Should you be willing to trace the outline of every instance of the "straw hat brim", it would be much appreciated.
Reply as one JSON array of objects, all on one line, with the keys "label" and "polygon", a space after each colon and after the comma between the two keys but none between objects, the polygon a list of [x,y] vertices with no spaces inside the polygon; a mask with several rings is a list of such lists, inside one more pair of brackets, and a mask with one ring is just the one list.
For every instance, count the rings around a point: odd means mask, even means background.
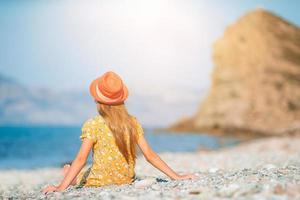
[{"label": "straw hat brim", "polygon": [[113,99],[106,96],[100,91],[98,86],[100,78],[93,80],[92,83],[90,85],[90,92],[94,99],[100,102],[101,103],[111,105],[116,105],[121,104],[127,99],[128,95],[128,89],[125,84],[123,84],[122,93],[118,98],[115,98]]}]

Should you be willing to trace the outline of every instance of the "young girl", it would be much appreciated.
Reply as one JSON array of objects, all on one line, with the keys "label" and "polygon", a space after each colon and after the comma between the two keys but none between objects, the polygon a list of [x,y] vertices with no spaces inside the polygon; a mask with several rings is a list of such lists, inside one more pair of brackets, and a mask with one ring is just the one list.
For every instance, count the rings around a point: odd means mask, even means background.
[{"label": "young girl", "polygon": [[[78,185],[90,187],[98,187],[111,184],[116,184],[118,185],[132,183],[136,177],[134,171],[136,155],[136,144],[137,144],[148,162],[174,180],[193,179],[198,178],[193,174],[180,175],[175,172],[152,150],[144,136],[143,128],[137,119],[128,113],[124,103],[128,96],[128,90],[121,79],[116,73],[109,71],[93,81],[90,86],[90,92],[96,103],[99,115],[89,119],[83,124],[81,137],[82,144],[78,153],[71,165],[65,165],[63,169],[64,173],[64,178],[58,186],[49,186],[44,189],[43,193],[47,193],[57,191],[63,191],[70,185]],[[93,150],[93,161],[91,167],[84,169],[85,164],[91,149]]]}]

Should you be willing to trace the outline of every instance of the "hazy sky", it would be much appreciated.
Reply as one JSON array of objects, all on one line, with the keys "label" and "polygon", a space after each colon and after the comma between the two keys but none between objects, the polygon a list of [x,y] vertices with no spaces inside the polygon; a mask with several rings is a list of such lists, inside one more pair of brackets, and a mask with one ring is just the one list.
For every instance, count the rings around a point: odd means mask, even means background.
[{"label": "hazy sky", "polygon": [[113,69],[124,78],[129,88],[142,92],[164,93],[167,89],[174,90],[183,95],[186,88],[194,89],[205,88],[209,85],[209,77],[213,64],[211,60],[211,46],[216,39],[221,36],[226,26],[234,22],[247,11],[260,7],[268,9],[277,13],[295,24],[300,24],[300,1],[270,0],[263,1],[253,0],[220,1],[185,0],[117,0],[82,1],[72,0],[68,1],[48,0],[25,1],[1,0],[0,5],[0,73],[10,76],[29,86],[40,87],[47,87],[55,89],[87,89],[91,80],[107,70]]}]

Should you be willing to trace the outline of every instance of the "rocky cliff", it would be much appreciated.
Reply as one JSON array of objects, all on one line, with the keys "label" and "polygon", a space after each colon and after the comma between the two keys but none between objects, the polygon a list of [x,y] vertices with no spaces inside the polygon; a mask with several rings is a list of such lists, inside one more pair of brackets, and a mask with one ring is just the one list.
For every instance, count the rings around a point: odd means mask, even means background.
[{"label": "rocky cliff", "polygon": [[181,120],[170,127],[171,130],[182,131],[193,131],[229,134],[273,135],[277,135],[300,132],[300,28],[269,12],[261,9],[259,9],[248,13],[226,29],[224,35],[215,42],[213,49],[214,68],[211,79],[211,87],[194,116]]}]

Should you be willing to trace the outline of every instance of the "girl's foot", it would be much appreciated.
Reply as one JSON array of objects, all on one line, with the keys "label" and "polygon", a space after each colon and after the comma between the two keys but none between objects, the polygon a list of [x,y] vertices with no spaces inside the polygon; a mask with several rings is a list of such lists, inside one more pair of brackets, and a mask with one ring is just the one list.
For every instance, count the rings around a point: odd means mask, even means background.
[{"label": "girl's foot", "polygon": [[[62,171],[64,178],[66,176],[69,171],[69,170],[71,166],[70,164],[65,164],[63,167]],[[76,177],[71,183],[71,185],[76,185]]]}]

